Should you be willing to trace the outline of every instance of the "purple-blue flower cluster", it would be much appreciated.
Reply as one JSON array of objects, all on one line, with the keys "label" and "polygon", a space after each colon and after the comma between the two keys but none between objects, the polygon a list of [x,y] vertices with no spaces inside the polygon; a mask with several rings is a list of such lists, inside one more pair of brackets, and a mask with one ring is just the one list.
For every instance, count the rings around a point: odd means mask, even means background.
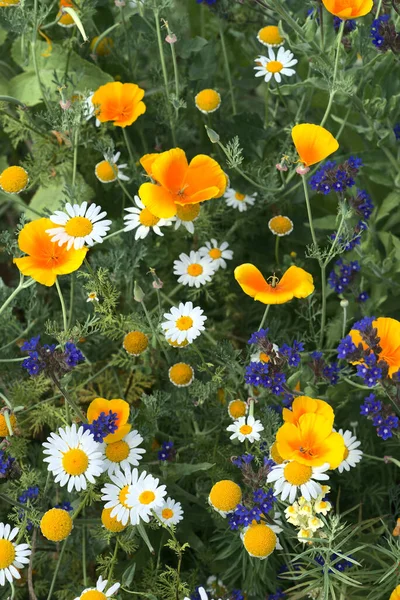
[{"label": "purple-blue flower cluster", "polygon": [[13,457],[7,456],[3,450],[0,450],[0,478],[5,478],[8,476],[9,472],[10,471],[15,460]]},{"label": "purple-blue flower cluster", "polygon": [[89,424],[83,424],[84,431],[90,431],[92,434],[96,442],[102,443],[107,435],[112,434],[118,429],[118,415],[110,410],[108,414],[104,412],[100,413],[99,417]]},{"label": "purple-blue flower cluster", "polygon": [[[357,28],[357,24],[355,20],[351,19],[352,20],[347,20],[345,21],[344,30],[344,35],[348,34],[355,30]],[[339,31],[340,26],[343,20],[336,16],[334,16],[333,24],[334,26],[335,31]]]},{"label": "purple-blue flower cluster", "polygon": [[287,358],[287,363],[289,367],[295,367],[299,366],[301,359],[300,352],[304,352],[304,344],[295,340],[292,347],[285,343],[279,349],[279,353]]},{"label": "purple-blue flower cluster", "polygon": [[174,444],[171,440],[167,442],[162,442],[161,450],[158,451],[158,460],[163,461],[170,461],[174,459],[176,452],[174,448]]},{"label": "purple-blue flower cluster", "polygon": [[339,379],[340,368],[337,362],[327,363],[324,360],[322,352],[318,351],[314,351],[310,353],[310,358],[313,360],[310,366],[313,371],[316,382],[320,379],[324,379],[328,381],[331,385],[335,385],[338,383]]},{"label": "purple-blue flower cluster", "polygon": [[400,33],[396,31],[394,23],[390,19],[390,14],[383,14],[373,21],[370,31],[370,35],[373,45],[381,52],[386,52],[391,49],[395,54],[400,53]]},{"label": "purple-blue flower cluster", "polygon": [[268,328],[264,328],[257,331],[253,333],[250,337],[248,341],[248,344],[253,345],[262,343],[267,337],[269,330]]},{"label": "purple-blue flower cluster", "polygon": [[398,142],[400,139],[400,123],[398,123],[394,126],[393,130],[395,137],[395,138]]},{"label": "purple-blue flower cluster", "polygon": [[73,510],[73,508],[70,502],[68,501],[63,501],[55,506],[55,508],[58,508],[64,510],[68,512],[72,512]]},{"label": "purple-blue flower cluster", "polygon": [[40,334],[25,342],[21,347],[21,351],[28,353],[28,357],[22,363],[22,367],[26,369],[31,376],[35,376],[44,371],[49,374],[60,376],[71,370],[81,362],[85,360],[83,355],[73,342],[67,342],[64,351],[60,349],[56,351],[56,345],[40,344]]},{"label": "purple-blue flower cluster", "polygon": [[251,508],[248,507],[243,504],[238,504],[236,508],[233,512],[228,514],[228,522],[231,530],[237,530],[241,526],[246,527],[250,525],[253,520],[257,522],[261,521],[261,517],[269,512],[273,508],[274,504],[277,500],[273,493],[273,489],[272,488],[265,492],[261,487],[253,492],[253,504]]},{"label": "purple-blue flower cluster", "polygon": [[278,588],[273,594],[269,594],[267,598],[267,600],[283,600],[288,597],[286,595],[281,588]]},{"label": "purple-blue flower cluster", "polygon": [[355,344],[354,344],[350,335],[346,335],[340,342],[337,349],[339,359],[345,359],[350,355],[357,351],[357,348]]},{"label": "purple-blue flower cluster", "polygon": [[338,165],[335,161],[328,161],[310,178],[309,183],[310,187],[319,193],[326,195],[333,191],[339,193],[345,192],[348,188],[352,188],[355,184],[355,178],[363,164],[360,158],[352,156],[343,163]]},{"label": "purple-blue flower cluster", "polygon": [[231,461],[234,465],[241,469],[246,465],[250,464],[253,460],[254,456],[250,454],[246,454],[237,457],[233,457]]},{"label": "purple-blue flower cluster", "polygon": [[38,497],[39,493],[39,489],[37,486],[33,486],[22,492],[18,498],[18,501],[23,504],[25,504],[29,501],[33,501],[34,500]]},{"label": "purple-blue flower cluster", "polygon": [[342,259],[338,259],[335,264],[339,268],[339,272],[336,272],[336,270],[332,270],[329,275],[328,282],[329,286],[338,294],[342,294],[345,290],[353,284],[357,274],[360,271],[361,267],[358,261],[352,261],[346,264]]},{"label": "purple-blue flower cluster", "polygon": [[393,436],[393,429],[399,429],[399,419],[397,416],[390,414],[385,414],[388,412],[386,408],[379,399],[377,401],[375,394],[371,393],[365,398],[363,403],[360,408],[360,414],[369,418],[376,428],[377,435],[383,439],[386,440]]}]

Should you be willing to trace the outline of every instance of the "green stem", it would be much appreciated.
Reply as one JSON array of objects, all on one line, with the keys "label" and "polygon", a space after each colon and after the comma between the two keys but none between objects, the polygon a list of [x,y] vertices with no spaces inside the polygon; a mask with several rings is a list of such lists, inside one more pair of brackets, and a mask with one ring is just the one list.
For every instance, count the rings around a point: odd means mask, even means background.
[{"label": "green stem", "polygon": [[275,248],[275,258],[277,266],[279,266],[280,263],[279,258],[279,248],[280,236],[276,235]]},{"label": "green stem", "polygon": [[340,224],[334,240],[332,244],[327,257],[325,261],[324,262],[324,266],[326,267],[331,259],[335,248],[340,237],[341,231],[342,231],[345,219],[345,216],[342,212],[342,216]]},{"label": "green stem", "polygon": [[340,26],[338,34],[337,45],[336,50],[336,54],[332,79],[331,89],[330,93],[327,107],[324,115],[320,124],[323,127],[330,113],[336,91],[335,87],[338,69],[341,46],[344,28],[346,21],[342,19]]},{"label": "green stem", "polygon": [[378,18],[380,14],[383,0],[379,0],[379,1],[375,17],[375,19],[379,19]]},{"label": "green stem", "polygon": [[75,402],[63,388],[58,380],[55,376],[52,376],[51,378],[53,382],[58,389],[61,393],[64,398],[65,401],[69,403],[69,404],[83,423],[87,423],[87,419],[79,407]]},{"label": "green stem", "polygon": [[347,305],[344,301],[343,305],[341,302],[341,304],[343,311],[343,317],[342,334],[342,338],[344,338],[346,334],[347,326]]},{"label": "green stem", "polygon": [[269,100],[270,84],[270,80],[267,84],[264,98],[265,108],[264,127],[264,129],[267,129],[269,118]]},{"label": "green stem", "polygon": [[32,208],[19,198],[18,197],[13,195],[14,194],[9,194],[8,197],[11,202],[13,202],[18,205],[26,211],[29,210],[33,213],[42,218],[44,214],[40,212],[33,208]]},{"label": "green stem", "polygon": [[319,249],[315,232],[314,228],[312,215],[310,202],[308,190],[307,185],[307,180],[305,175],[303,175],[302,178],[304,192],[309,223],[311,232],[312,240],[315,247],[315,250],[318,251]]},{"label": "green stem", "polygon": [[162,43],[161,31],[159,15],[159,11],[155,8],[154,14],[156,29],[158,46],[160,59],[162,70],[163,75],[167,109],[168,117],[170,124],[171,133],[174,147],[176,147],[177,143],[175,129],[175,125],[172,117],[171,106],[169,96],[169,90],[168,77]]},{"label": "green stem", "polygon": [[228,85],[231,99],[232,110],[234,117],[237,113],[236,106],[233,87],[230,66],[226,46],[224,32],[221,19],[218,19],[221,44],[224,63],[226,75],[228,81]]},{"label": "green stem", "polygon": [[[179,75],[176,54],[175,45],[174,43],[170,43],[173,66],[175,85],[175,101],[176,99],[175,113],[176,119],[178,119],[179,107],[179,99],[180,95],[179,86]],[[169,25],[167,21],[165,21],[165,25],[169,36],[171,36],[171,31]]]},{"label": "green stem", "polygon": [[[84,524],[82,527],[82,568],[83,582],[83,586],[86,587],[87,585],[87,578],[86,557],[86,527]],[[84,513],[83,511],[83,515],[84,517]]]},{"label": "green stem", "polygon": [[103,238],[103,243],[106,240],[108,240],[116,236],[125,231],[124,227],[123,229],[121,229],[109,234]]},{"label": "green stem", "polygon": [[73,313],[74,299],[75,276],[75,275],[76,274],[72,273],[71,277],[70,298],[69,305],[68,322],[68,326],[67,324],[68,330],[71,326]]},{"label": "green stem", "polygon": [[41,79],[38,65],[37,60],[36,52],[37,30],[38,26],[37,22],[38,0],[34,0],[33,15],[33,31],[31,44],[32,56],[33,64],[37,80],[42,94],[43,100],[45,104],[48,111],[51,112],[51,108],[47,98],[46,92],[43,83]]},{"label": "green stem", "polygon": [[64,332],[68,331],[67,330],[67,317],[66,308],[64,300],[59,283],[58,279],[57,277],[55,282],[56,286],[56,287],[59,297],[62,311],[63,321]]},{"label": "green stem", "polygon": [[[126,187],[118,177],[117,180],[117,181],[124,193],[129,199],[134,206],[136,206],[135,200],[126,188]],[[110,236],[107,236],[102,240],[107,239],[105,238]],[[112,235],[111,233],[110,235]]]},{"label": "green stem", "polygon": [[[131,165],[134,171],[137,172],[137,169],[136,162],[128,136],[126,130],[126,128],[122,128],[123,135],[125,143],[126,146],[129,154]],[[117,178],[119,182],[121,181]]]},{"label": "green stem", "polygon": [[65,549],[69,538],[67,537],[64,541],[58,558],[53,576],[49,590],[47,597],[47,600],[51,600],[57,577],[59,569],[60,568]]},{"label": "green stem", "polygon": [[260,331],[263,327],[265,323],[270,307],[270,305],[267,305],[264,312],[262,319],[258,328],[258,331]]},{"label": "green stem", "polygon": [[98,36],[98,38],[95,43],[92,50],[92,53],[95,54],[98,46],[105,37],[112,31],[121,25],[121,22],[117,22],[112,25],[112,26],[108,28]]},{"label": "green stem", "polygon": [[79,128],[77,125],[74,132],[74,138],[73,145],[74,143],[73,157],[73,161],[72,182],[72,186],[75,186],[76,177],[77,169],[78,147],[79,133]]},{"label": "green stem", "polygon": [[131,43],[129,39],[129,37],[128,30],[123,7],[120,7],[120,12],[124,33],[126,46],[127,46],[128,57],[129,67],[129,72],[133,77],[133,69],[132,65],[133,65],[131,50]]},{"label": "green stem", "polygon": [[320,263],[321,271],[321,286],[322,304],[321,321],[320,336],[319,347],[322,348],[324,340],[325,329],[326,321],[327,294],[326,275],[326,267]]},{"label": "green stem", "polygon": [[18,294],[24,289],[29,287],[35,283],[36,282],[32,279],[27,280],[29,281],[24,282],[24,277],[21,273],[20,276],[20,280],[19,285],[15,289],[10,295],[0,308],[0,315],[2,314],[7,307]]},{"label": "green stem", "polygon": [[141,304],[142,306],[146,316],[148,322],[153,334],[161,349],[166,359],[167,363],[168,364],[170,363],[169,358],[167,353],[158,335],[157,331],[156,331],[152,322],[151,317],[142,299]]}]

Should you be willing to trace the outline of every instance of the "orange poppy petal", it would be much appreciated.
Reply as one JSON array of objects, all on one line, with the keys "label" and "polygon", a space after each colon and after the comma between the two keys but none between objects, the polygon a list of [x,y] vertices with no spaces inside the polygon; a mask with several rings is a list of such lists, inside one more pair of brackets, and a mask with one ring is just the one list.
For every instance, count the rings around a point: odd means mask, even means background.
[{"label": "orange poppy petal", "polygon": [[[222,196],[226,189],[227,185],[227,178],[225,174],[217,161],[206,155],[197,155],[191,161],[185,177],[185,195],[190,197],[202,190],[209,188],[218,188],[212,197],[218,197]],[[204,200],[211,199],[211,198],[203,198]]]},{"label": "orange poppy petal", "polygon": [[178,204],[182,206],[190,204],[196,204],[219,196],[219,192],[220,192],[219,188],[215,187],[210,187],[212,188],[207,188],[196,193],[188,197],[183,195],[180,200],[176,200],[176,204]]},{"label": "orange poppy petal", "polygon": [[183,190],[185,174],[188,168],[188,163],[186,157],[185,152],[179,148],[174,148],[159,155],[152,165],[152,177],[162,186],[172,193],[177,194]]},{"label": "orange poppy petal", "polygon": [[41,256],[45,247],[51,249],[54,245],[50,237],[46,232],[47,229],[54,227],[54,223],[50,219],[44,218],[39,218],[26,224],[20,232],[18,238],[18,245],[21,251],[32,256]]},{"label": "orange poppy petal", "polygon": [[335,152],[339,147],[338,142],[329,131],[319,125],[309,124],[299,124],[292,128],[292,137],[294,144],[302,162],[308,167],[323,160],[328,156]]},{"label": "orange poppy petal", "polygon": [[138,193],[143,203],[150,211],[154,215],[159,218],[170,218],[175,216],[177,210],[174,198],[170,192],[164,188],[158,185],[150,183],[145,183],[140,186]]},{"label": "orange poppy petal", "polygon": [[[127,107],[126,110],[123,104],[120,109],[120,112],[114,120],[114,126],[126,127],[130,125],[135,122],[138,118],[140,116],[146,112],[146,106],[144,102],[140,102],[132,107]],[[128,116],[126,116],[126,111],[128,111]]]},{"label": "orange poppy petal", "polygon": [[245,293],[256,300],[257,300],[259,295],[267,292],[269,287],[270,287],[262,274],[254,265],[247,263],[237,266],[234,272],[235,278]]},{"label": "orange poppy petal", "polygon": [[108,444],[113,443],[119,441],[125,437],[129,432],[131,429],[131,424],[125,424],[120,426],[117,431],[112,434],[107,435],[104,439],[104,442]]},{"label": "orange poppy petal", "polygon": [[297,425],[301,416],[308,413],[312,413],[323,416],[326,420],[331,422],[331,427],[333,426],[334,416],[334,412],[332,407],[327,402],[306,396],[297,396],[292,404],[291,410],[284,408],[282,415],[285,422],[289,422]]},{"label": "orange poppy petal", "polygon": [[301,445],[300,429],[291,423],[284,423],[277,432],[276,437],[277,448],[280,455],[284,460],[291,460],[296,454],[298,449]]},{"label": "orange poppy petal", "polygon": [[158,153],[151,153],[145,155],[141,157],[140,162],[143,167],[146,171],[149,176],[152,176],[152,168],[154,161],[161,155]]},{"label": "orange poppy petal", "polygon": [[323,3],[326,9],[332,14],[341,18],[356,18],[367,15],[373,9],[373,0],[323,0]]},{"label": "orange poppy petal", "polygon": [[[323,455],[324,462],[328,462],[331,469],[336,469],[341,463],[343,459],[345,451],[345,446],[343,437],[337,432],[332,432],[325,441],[323,445],[320,450]],[[323,462],[320,464],[324,464]]]},{"label": "orange poppy petal", "polygon": [[291,292],[295,298],[304,298],[309,296],[314,290],[313,278],[311,274],[299,267],[292,265],[284,274],[276,287],[280,293],[287,292]]},{"label": "orange poppy petal", "polygon": [[113,399],[109,401],[109,409],[114,413],[116,413],[118,418],[116,422],[118,426],[123,425],[127,422],[130,412],[130,408],[129,404],[125,400],[119,399]]},{"label": "orange poppy petal", "polygon": [[14,259],[14,263],[15,263],[22,274],[30,277],[39,283],[46,286],[51,286],[55,284],[56,278],[56,274],[51,270],[47,268],[39,266],[37,261],[34,257],[28,256],[27,257],[17,258]]},{"label": "orange poppy petal", "polygon": [[107,415],[109,411],[109,401],[103,398],[95,398],[90,404],[87,410],[87,418],[89,423],[91,423],[98,418],[103,411]]},{"label": "orange poppy petal", "polygon": [[69,274],[79,269],[83,262],[89,248],[85,247],[77,250],[73,248],[66,250],[63,256],[61,256],[59,262],[57,266],[53,267],[53,270],[56,275],[62,275]]}]

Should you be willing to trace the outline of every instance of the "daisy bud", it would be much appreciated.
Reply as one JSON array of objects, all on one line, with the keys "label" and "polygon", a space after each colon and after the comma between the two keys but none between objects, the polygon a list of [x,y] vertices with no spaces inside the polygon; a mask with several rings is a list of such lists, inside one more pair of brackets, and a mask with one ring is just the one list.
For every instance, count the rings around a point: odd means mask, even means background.
[{"label": "daisy bud", "polygon": [[289,169],[288,168],[285,164],[279,163],[277,165],[276,163],[276,168],[278,171],[282,171],[285,172]]},{"label": "daisy bud", "polygon": [[296,167],[296,173],[303,176],[304,175],[306,175],[310,170],[310,168],[304,165],[303,165]]},{"label": "daisy bud", "polygon": [[138,285],[136,281],[134,283],[134,299],[138,302],[142,302],[145,296],[145,295],[141,287]]},{"label": "daisy bud", "polygon": [[215,131],[210,128],[206,126],[206,131],[211,143],[218,143],[220,140],[220,136]]},{"label": "daisy bud", "polygon": [[343,308],[347,308],[349,304],[349,301],[346,299],[342,299],[340,303],[340,306]]},{"label": "daisy bud", "polygon": [[177,38],[175,34],[173,33],[169,34],[168,34],[165,39],[166,42],[172,45],[173,44],[177,42]]}]

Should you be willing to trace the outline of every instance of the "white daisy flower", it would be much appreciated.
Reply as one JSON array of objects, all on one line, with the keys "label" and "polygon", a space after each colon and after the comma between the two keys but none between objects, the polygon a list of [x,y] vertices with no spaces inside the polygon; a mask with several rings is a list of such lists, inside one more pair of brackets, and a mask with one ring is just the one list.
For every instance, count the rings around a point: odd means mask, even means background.
[{"label": "white daisy flower", "polygon": [[210,239],[212,241],[206,242],[205,246],[201,247],[198,252],[201,257],[207,257],[212,260],[216,270],[220,268],[226,269],[227,265],[226,260],[232,260],[233,256],[233,250],[228,250],[229,246],[228,242],[224,242],[219,245],[215,239]]},{"label": "white daisy flower", "polygon": [[237,191],[234,189],[229,187],[224,194],[224,196],[227,206],[237,209],[239,212],[243,212],[247,210],[248,206],[253,206],[255,202],[257,195],[257,191],[251,195],[247,195]]},{"label": "white daisy flower", "polygon": [[244,416],[239,418],[232,424],[227,427],[227,431],[233,432],[230,438],[232,440],[237,439],[241,442],[248,440],[252,443],[260,439],[260,432],[264,430],[264,428],[260,421],[255,419],[252,415],[248,416],[249,417]]},{"label": "white daisy flower", "polygon": [[128,167],[128,163],[121,164],[117,164],[122,153],[118,152],[114,156],[110,157],[104,156],[104,160],[96,164],[95,169],[95,174],[99,181],[103,183],[110,183],[115,181],[118,179],[122,181],[129,181],[130,178],[126,175],[122,173],[122,170]]},{"label": "white daisy flower", "polygon": [[99,444],[102,453],[103,467],[103,471],[107,471],[110,476],[119,469],[124,469],[130,466],[138,466],[142,456],[145,452],[144,448],[139,447],[143,440],[142,436],[138,432],[136,429],[128,433],[125,437],[118,441],[106,444],[106,443]]},{"label": "white daisy flower", "polygon": [[[127,503],[132,506],[131,520],[133,525],[137,525],[141,519],[148,523],[153,511],[164,505],[164,499],[166,493],[166,485],[159,485],[159,479],[152,476],[144,471],[139,476],[138,469],[132,470],[132,483],[129,487],[127,495]],[[132,513],[135,517],[135,521],[132,522]]]},{"label": "white daisy flower", "polygon": [[0,523],[0,586],[4,586],[7,580],[11,585],[14,578],[20,580],[21,576],[18,570],[23,568],[25,564],[29,563],[31,551],[29,545],[25,543],[16,545],[13,541],[19,533],[19,528],[16,527],[12,529],[9,524]]},{"label": "white daisy flower", "polygon": [[190,234],[194,235],[194,221],[196,221],[200,214],[201,204],[197,203],[198,204],[189,204],[181,206],[177,204],[177,213],[175,217],[173,217],[172,221],[175,222],[174,228],[175,230],[179,229],[181,225],[186,228],[186,229]]},{"label": "white daisy flower", "polygon": [[58,210],[50,216],[50,220],[58,226],[45,231],[50,235],[52,242],[58,242],[59,247],[67,243],[67,250],[69,250],[73,245],[75,249],[80,249],[86,244],[91,247],[95,242],[101,243],[109,230],[112,220],[102,220],[107,214],[105,211],[101,212],[101,207],[95,204],[91,204],[88,208],[88,204],[85,200],[81,205],[67,203],[65,206],[65,212]]},{"label": "white daisy flower", "polygon": [[300,491],[302,496],[308,501],[319,496],[322,491],[321,485],[314,480],[328,480],[329,476],[326,473],[330,467],[329,462],[319,467],[314,467],[301,464],[296,461],[285,461],[284,463],[274,466],[267,477],[267,483],[274,483],[274,491],[275,495],[281,495],[282,502],[288,498],[290,503],[294,503],[298,491]]},{"label": "white daisy flower", "polygon": [[75,488],[78,492],[87,488],[87,481],[94,484],[96,478],[103,472],[103,468],[100,447],[89,430],[84,431],[82,426],[77,429],[76,423],[72,425],[64,428],[59,428],[58,433],[51,433],[46,442],[42,443],[44,448],[43,453],[50,456],[45,457],[43,461],[48,463],[48,470],[52,472],[55,477],[55,483],[60,483],[60,487],[66,485],[69,493]]},{"label": "white daisy flower", "polygon": [[99,302],[99,299],[96,292],[94,291],[92,292],[90,292],[87,297],[86,302]]},{"label": "white daisy flower", "polygon": [[[97,580],[95,588],[87,588],[83,591],[79,597],[75,598],[75,600],[85,600],[85,597],[90,598],[94,598],[97,600],[105,600],[109,599],[118,591],[120,587],[120,583],[116,583],[114,584],[106,590],[108,584],[108,580],[104,580],[101,576]],[[98,592],[95,594],[91,594],[87,592]]]},{"label": "white daisy flower", "polygon": [[182,507],[180,502],[177,502],[171,498],[167,498],[160,507],[155,510],[158,517],[163,523],[169,526],[171,525],[175,525],[180,522],[183,518],[183,512]]},{"label": "white daisy flower", "polygon": [[347,430],[344,432],[341,428],[338,433],[343,437],[345,446],[344,458],[338,468],[339,473],[341,473],[345,470],[349,472],[351,467],[355,467],[357,463],[361,461],[363,453],[358,447],[360,446],[361,442],[357,440],[356,436],[353,435],[351,431]]},{"label": "white daisy flower", "polygon": [[172,342],[176,342],[180,344],[185,341],[191,343],[205,330],[204,323],[208,317],[203,316],[203,310],[199,307],[194,307],[192,302],[180,303],[178,307],[172,307],[169,313],[164,313],[165,322],[161,323],[161,327],[164,331],[166,338]]},{"label": "white daisy flower", "polygon": [[180,276],[178,278],[178,283],[198,288],[203,285],[211,281],[212,277],[215,273],[216,267],[211,258],[207,257],[201,257],[199,253],[191,250],[190,255],[183,253],[179,254],[179,259],[174,261],[174,266],[173,273]]},{"label": "white daisy flower", "polygon": [[124,216],[125,232],[136,229],[135,236],[135,240],[144,239],[151,230],[156,234],[160,236],[164,235],[160,228],[164,226],[168,226],[172,224],[172,219],[161,219],[152,214],[149,209],[145,207],[145,206],[136,194],[134,198],[137,208],[133,207],[125,208],[125,210],[128,214]]},{"label": "white daisy flower", "polygon": [[101,491],[104,495],[100,498],[106,502],[104,508],[111,508],[110,518],[115,518],[125,526],[130,519],[132,524],[136,524],[136,516],[132,506],[127,499],[129,490],[133,479],[136,479],[132,476],[135,470],[137,474],[137,469],[132,469],[128,466],[122,470],[118,469],[109,477],[113,483],[106,483]]},{"label": "white daisy flower", "polygon": [[262,56],[260,55],[255,61],[257,66],[253,68],[257,71],[255,75],[257,77],[264,77],[264,81],[269,82],[273,76],[275,80],[279,84],[282,80],[282,75],[287,76],[293,76],[296,72],[294,69],[290,68],[298,63],[298,61],[290,50],[286,50],[282,47],[280,47],[276,55],[274,50],[269,46],[268,53],[268,57]]}]

